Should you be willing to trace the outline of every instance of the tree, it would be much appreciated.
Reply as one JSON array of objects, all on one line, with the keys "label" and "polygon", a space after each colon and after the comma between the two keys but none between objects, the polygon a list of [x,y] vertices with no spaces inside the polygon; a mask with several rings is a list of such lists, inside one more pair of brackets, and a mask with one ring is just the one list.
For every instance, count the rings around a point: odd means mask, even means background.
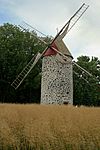
[{"label": "tree", "polygon": [[[16,77],[22,70],[30,60],[39,50],[42,51],[45,47],[45,45],[38,40],[37,35],[34,31],[35,35],[36,36],[33,36],[28,32],[23,31],[18,27],[16,25],[12,25],[7,23],[2,26],[0,26],[0,101],[3,102],[10,102],[14,101],[15,102],[32,102],[39,100],[40,90],[40,80],[41,74],[40,76],[41,68],[41,59],[38,63],[38,64],[26,79],[17,91],[14,90],[10,85],[12,82]],[[34,92],[35,93],[39,93],[39,94],[35,94],[36,95],[34,99]],[[36,82],[35,80],[37,80],[37,84]]]},{"label": "tree", "polygon": [[77,105],[75,104],[82,105],[93,105],[95,106],[100,105],[100,81],[99,83],[100,79],[100,60],[98,58],[94,57],[93,56],[91,60],[88,56],[82,56],[77,58],[77,63],[92,74],[93,75],[92,77],[88,76],[85,72],[82,71],[78,68],[74,66],[74,71],[78,73],[78,75],[74,74],[74,104]]}]

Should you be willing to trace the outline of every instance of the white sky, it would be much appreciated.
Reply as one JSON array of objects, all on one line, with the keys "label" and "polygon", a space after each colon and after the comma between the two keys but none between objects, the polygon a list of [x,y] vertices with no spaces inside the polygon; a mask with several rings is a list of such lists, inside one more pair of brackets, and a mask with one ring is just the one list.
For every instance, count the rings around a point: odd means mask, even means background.
[{"label": "white sky", "polygon": [[66,44],[71,52],[74,58],[76,58],[81,55],[92,56],[98,57],[100,60],[100,21],[99,17],[100,13],[100,0],[76,0],[71,1],[69,0],[35,0],[0,0],[0,24],[2,24],[8,22],[14,24],[21,24],[22,21],[25,21],[30,24],[34,27],[43,32],[47,35],[50,35],[55,36],[57,31],[57,27],[60,31],[61,28],[70,18],[84,2],[90,6],[88,9],[78,22],[73,28],[66,36],[64,40]]}]

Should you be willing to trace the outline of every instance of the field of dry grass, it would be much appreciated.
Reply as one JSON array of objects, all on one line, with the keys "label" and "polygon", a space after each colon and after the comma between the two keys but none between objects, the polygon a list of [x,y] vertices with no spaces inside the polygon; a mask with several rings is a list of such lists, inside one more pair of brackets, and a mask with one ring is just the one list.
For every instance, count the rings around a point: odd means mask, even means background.
[{"label": "field of dry grass", "polygon": [[84,107],[78,107],[78,108],[71,106],[63,106],[51,105],[47,106],[41,105],[37,105],[29,104],[31,105],[4,104],[0,104],[0,150],[100,150],[100,108],[90,107],[92,108]]}]

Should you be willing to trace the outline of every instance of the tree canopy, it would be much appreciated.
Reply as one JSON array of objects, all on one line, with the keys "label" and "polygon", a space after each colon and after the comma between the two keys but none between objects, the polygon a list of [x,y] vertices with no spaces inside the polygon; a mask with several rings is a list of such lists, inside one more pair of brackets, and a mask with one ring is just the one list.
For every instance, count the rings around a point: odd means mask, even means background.
[{"label": "tree canopy", "polygon": [[11,83],[22,70],[30,60],[37,52],[38,51],[42,51],[45,47],[45,45],[38,40],[37,37],[36,33],[35,32],[35,36],[26,31],[22,31],[19,27],[7,23],[0,27],[0,96],[0,101],[3,102],[13,102],[11,101],[18,102],[32,102],[34,98],[34,102],[38,100],[39,102],[40,82],[41,74],[40,76],[41,68],[41,60],[39,61],[37,66],[31,72],[29,75],[29,77],[23,82],[22,87],[21,85],[17,91],[15,91],[10,85]]},{"label": "tree canopy", "polygon": [[[43,51],[46,46],[41,42],[38,39],[38,35],[33,31],[35,35],[35,36],[30,33],[31,32],[26,31],[22,31],[18,26],[10,24],[9,25],[8,23],[1,26],[0,27],[0,102],[4,102],[25,103],[39,103],[40,101],[41,81],[41,66],[42,64],[40,59],[38,63],[35,67],[24,81],[20,87],[16,90],[11,87],[11,84],[13,81],[22,70],[35,54],[39,51]],[[76,62],[81,66],[93,74],[93,78],[88,76],[78,68],[75,66],[73,67],[75,72],[77,72],[77,76],[75,73],[74,76],[74,104],[81,105],[100,105],[100,82],[99,84],[100,78],[100,61],[98,58],[94,57],[93,56],[91,60],[89,56],[82,56],[78,57]],[[44,41],[50,42],[51,38],[47,37],[43,39],[46,40]]]},{"label": "tree canopy", "polygon": [[74,71],[78,73],[76,74],[75,72],[74,77],[74,104],[83,105],[93,105],[97,106],[100,105],[100,60],[96,57],[92,57],[91,59],[87,56],[81,56],[77,58],[77,64],[79,64],[81,66],[93,75],[91,77],[85,73],[86,72],[80,70],[80,69],[75,66],[74,67]]}]

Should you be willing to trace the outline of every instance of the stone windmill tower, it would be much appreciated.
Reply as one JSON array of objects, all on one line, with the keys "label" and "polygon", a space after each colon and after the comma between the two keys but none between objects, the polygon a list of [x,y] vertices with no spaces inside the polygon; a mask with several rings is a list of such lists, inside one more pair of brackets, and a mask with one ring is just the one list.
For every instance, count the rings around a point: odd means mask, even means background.
[{"label": "stone windmill tower", "polygon": [[[37,63],[40,58],[43,57],[42,68],[42,72],[41,91],[41,104],[73,104],[73,63],[83,71],[87,73],[87,74],[91,76],[92,75],[80,66],[74,62],[72,62],[73,58],[69,50],[63,41],[63,39],[65,36],[72,28],[84,13],[88,8],[89,6],[84,3],[69,20],[62,28],[51,42],[49,45],[44,41],[40,38],[37,38],[41,41],[45,43],[47,46],[45,50],[41,53],[38,52],[36,56],[33,57],[30,61],[25,67],[22,71],[12,83],[11,86],[15,88],[16,89],[20,86],[23,81],[27,76],[29,73]],[[26,25],[27,25],[33,29],[35,29],[33,27],[26,23]],[[20,26],[24,31],[26,29]],[[35,36],[33,32],[29,32],[32,34]]]},{"label": "stone windmill tower", "polygon": [[61,104],[68,103],[73,104],[73,73],[72,60],[73,58],[70,52],[66,46],[63,41],[64,36],[66,35],[67,31],[68,28],[67,27],[61,35],[59,35],[59,36],[52,45],[52,47],[53,47],[59,51],[66,56],[68,57],[66,58],[62,56],[58,53],[52,49],[50,48],[48,48],[48,49],[44,54],[42,65],[42,75],[41,92],[41,103],[46,104]]},{"label": "stone windmill tower", "polygon": [[[73,104],[73,69],[72,60],[73,58],[69,50],[63,41],[63,39],[65,36],[69,31],[75,24],[86,10],[89,6],[84,4],[79,8],[79,9],[70,19],[61,30],[61,33],[58,34],[51,44],[51,45],[44,54],[42,66],[42,75],[41,94],[41,103],[44,104]],[[73,21],[73,17],[74,19],[74,23],[72,23]],[[58,53],[59,52],[61,53]]]}]

